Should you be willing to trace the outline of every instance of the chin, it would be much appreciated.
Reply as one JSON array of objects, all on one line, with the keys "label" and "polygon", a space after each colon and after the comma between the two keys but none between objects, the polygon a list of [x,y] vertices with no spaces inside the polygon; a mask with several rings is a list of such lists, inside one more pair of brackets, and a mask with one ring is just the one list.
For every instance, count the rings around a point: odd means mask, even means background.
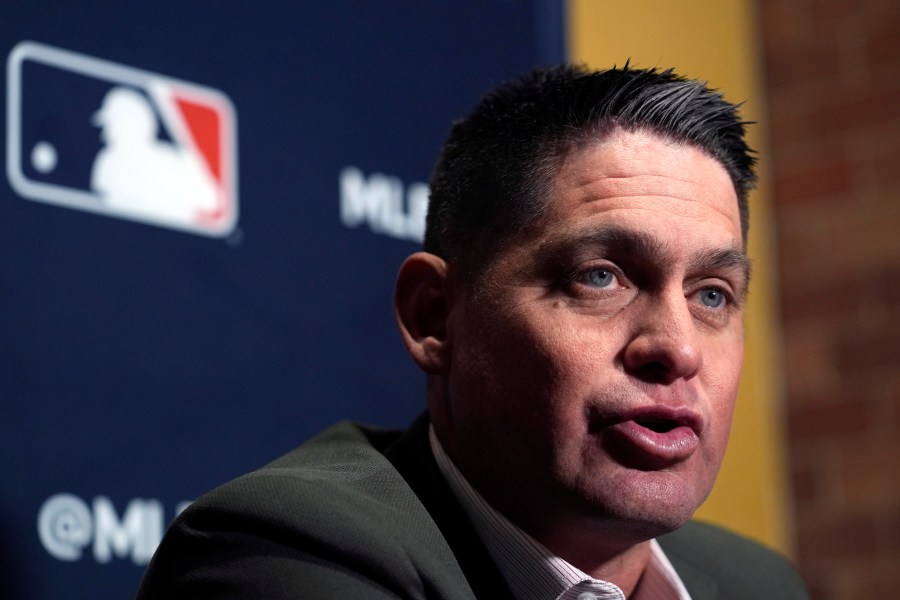
[{"label": "chin", "polygon": [[596,490],[583,490],[579,495],[583,515],[609,531],[618,531],[624,536],[634,537],[634,542],[650,539],[678,529],[688,522],[709,493],[701,493],[701,486],[691,485],[679,478],[658,473],[645,475],[633,476],[618,484],[604,485]]},{"label": "chin", "polygon": [[600,516],[596,510],[591,517],[598,533],[611,541],[615,540],[625,546],[635,545],[677,530],[687,523],[693,515],[693,511],[639,510],[632,506],[619,508],[613,511],[608,510]]}]

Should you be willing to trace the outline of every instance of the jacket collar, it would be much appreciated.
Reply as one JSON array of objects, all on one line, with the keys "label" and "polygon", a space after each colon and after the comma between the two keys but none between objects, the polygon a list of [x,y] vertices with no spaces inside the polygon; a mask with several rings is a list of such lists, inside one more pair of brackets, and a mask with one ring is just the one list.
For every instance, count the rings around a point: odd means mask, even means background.
[{"label": "jacket collar", "polygon": [[421,415],[401,437],[385,449],[384,455],[394,466],[422,502],[441,531],[454,554],[476,597],[500,600],[513,598],[512,594],[473,526],[455,499],[454,495],[438,469],[428,442],[429,416],[427,412]]}]

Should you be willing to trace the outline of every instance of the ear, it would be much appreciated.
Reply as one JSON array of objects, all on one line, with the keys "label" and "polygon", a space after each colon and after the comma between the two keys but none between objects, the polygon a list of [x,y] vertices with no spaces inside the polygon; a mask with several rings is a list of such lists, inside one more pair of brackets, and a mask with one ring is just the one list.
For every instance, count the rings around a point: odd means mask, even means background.
[{"label": "ear", "polygon": [[395,316],[404,342],[417,365],[426,373],[437,375],[446,374],[449,368],[450,344],[448,333],[448,320],[451,303],[448,266],[444,260],[430,253],[417,252],[406,259],[401,267],[397,278],[394,295]]}]

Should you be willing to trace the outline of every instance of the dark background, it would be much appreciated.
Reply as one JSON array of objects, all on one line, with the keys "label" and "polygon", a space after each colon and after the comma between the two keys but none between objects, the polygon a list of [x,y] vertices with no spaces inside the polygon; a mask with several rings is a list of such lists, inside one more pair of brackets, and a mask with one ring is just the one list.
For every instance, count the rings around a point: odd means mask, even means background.
[{"label": "dark background", "polygon": [[[0,3],[0,49],[6,57],[17,43],[28,40],[214,88],[229,96],[237,116],[238,228],[226,238],[211,238],[24,199],[5,179],[0,198],[0,598],[121,598],[133,595],[146,561],[134,552],[139,537],[153,531],[153,516],[161,510],[164,527],[182,502],[276,457],[336,420],[348,418],[390,426],[405,426],[423,407],[424,380],[405,353],[393,323],[390,299],[395,269],[418,244],[376,233],[368,225],[346,228],[340,220],[339,172],[346,166],[399,178],[405,185],[426,181],[448,126],[493,85],[536,65],[564,59],[561,1],[498,1],[368,2],[343,0],[326,2],[211,3],[9,2]],[[59,185],[85,188],[90,163],[99,146],[96,129],[83,126],[104,93],[91,80],[57,71],[23,79],[21,124],[4,123],[5,139],[13,125],[23,129],[23,163],[27,163],[33,131],[55,136],[60,168],[47,177]],[[38,534],[38,519],[46,500],[68,493],[88,508],[92,522],[55,521],[57,541],[84,548],[79,559],[63,561],[50,553]],[[97,516],[112,505],[122,539],[109,562],[99,561],[93,547]]]}]

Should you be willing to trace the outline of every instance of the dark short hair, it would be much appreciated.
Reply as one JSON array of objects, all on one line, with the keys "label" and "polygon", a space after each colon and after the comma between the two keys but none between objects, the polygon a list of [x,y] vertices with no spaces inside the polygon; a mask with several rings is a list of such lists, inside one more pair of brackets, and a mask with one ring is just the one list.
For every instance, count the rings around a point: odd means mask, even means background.
[{"label": "dark short hair", "polygon": [[754,157],[745,140],[745,122],[738,117],[737,106],[726,101],[721,94],[698,81],[686,79],[669,70],[637,69],[626,66],[597,72],[569,65],[535,69],[522,77],[502,85],[482,98],[471,114],[455,122],[432,172],[424,249],[458,265],[469,276],[478,277],[513,234],[534,222],[544,211],[551,185],[566,151],[576,145],[602,140],[616,129],[647,131],[679,143],[692,144],[720,162],[729,174],[737,194],[744,245],[750,223],[746,197],[755,184]]}]

